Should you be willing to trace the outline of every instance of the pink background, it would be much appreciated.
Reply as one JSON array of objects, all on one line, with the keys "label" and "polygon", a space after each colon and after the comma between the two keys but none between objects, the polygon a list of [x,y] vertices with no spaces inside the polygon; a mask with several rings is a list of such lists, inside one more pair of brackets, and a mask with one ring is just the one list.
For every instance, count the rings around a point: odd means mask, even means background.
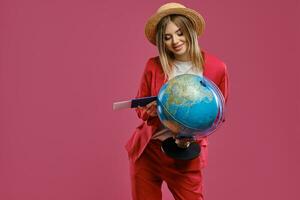
[{"label": "pink background", "polygon": [[[156,49],[145,38],[143,32],[145,22],[164,1],[154,0],[149,1],[131,0],[127,1],[65,0],[26,0],[1,0],[0,8],[0,200],[63,200],[130,199],[130,185],[128,171],[128,160],[124,145],[139,121],[132,109],[112,112],[112,103],[133,97],[136,93],[143,68],[148,57],[157,55]],[[230,75],[230,95],[227,111],[227,120],[221,130],[209,137],[209,164],[205,171],[205,199],[256,200],[296,200],[300,199],[299,191],[300,167],[299,145],[300,139],[300,113],[299,64],[300,48],[299,32],[300,6],[298,0],[222,0],[207,0],[189,1],[180,2],[202,13],[207,23],[206,30],[200,41],[201,46],[221,59],[227,64]],[[164,199],[172,199],[164,184]]]}]

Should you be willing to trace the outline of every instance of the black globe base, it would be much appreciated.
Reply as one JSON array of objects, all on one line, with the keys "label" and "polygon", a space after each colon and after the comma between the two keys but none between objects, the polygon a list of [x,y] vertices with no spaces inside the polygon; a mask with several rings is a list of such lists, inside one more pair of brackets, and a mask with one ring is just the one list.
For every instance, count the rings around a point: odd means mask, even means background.
[{"label": "black globe base", "polygon": [[201,149],[199,145],[196,141],[192,141],[189,145],[188,147],[179,147],[176,143],[176,139],[175,139],[171,137],[162,142],[162,144],[161,148],[164,153],[170,157],[171,157],[178,160],[191,160],[199,156]]}]

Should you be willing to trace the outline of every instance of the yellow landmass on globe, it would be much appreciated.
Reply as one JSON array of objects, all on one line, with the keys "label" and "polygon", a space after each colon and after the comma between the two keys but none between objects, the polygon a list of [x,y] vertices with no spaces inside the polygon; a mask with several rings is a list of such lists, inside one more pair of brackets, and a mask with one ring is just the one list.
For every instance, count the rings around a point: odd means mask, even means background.
[{"label": "yellow landmass on globe", "polygon": [[207,101],[209,102],[213,100],[213,96],[212,92],[204,88],[199,84],[194,82],[191,82],[189,77],[180,77],[182,78],[175,80],[177,81],[171,81],[166,89],[166,93],[170,95],[169,96],[167,103],[169,105],[173,104],[185,106],[192,106],[193,102],[202,101]]}]

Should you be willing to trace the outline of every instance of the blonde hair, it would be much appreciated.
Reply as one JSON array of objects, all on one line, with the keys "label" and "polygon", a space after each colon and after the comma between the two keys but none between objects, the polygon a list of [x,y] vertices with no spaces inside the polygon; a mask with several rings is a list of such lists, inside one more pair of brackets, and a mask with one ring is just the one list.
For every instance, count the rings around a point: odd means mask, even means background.
[{"label": "blonde hair", "polygon": [[189,19],[182,15],[178,15],[169,15],[161,19],[159,23],[156,28],[156,42],[159,53],[159,56],[163,71],[164,71],[166,80],[169,77],[172,71],[173,63],[175,58],[173,53],[168,50],[165,46],[164,37],[165,31],[167,24],[171,21],[177,26],[181,29],[184,35],[187,40],[187,46],[188,46],[187,50],[189,54],[191,62],[192,62],[193,66],[199,70],[203,70],[204,61],[200,49],[198,42],[198,37],[196,32],[192,23]]}]

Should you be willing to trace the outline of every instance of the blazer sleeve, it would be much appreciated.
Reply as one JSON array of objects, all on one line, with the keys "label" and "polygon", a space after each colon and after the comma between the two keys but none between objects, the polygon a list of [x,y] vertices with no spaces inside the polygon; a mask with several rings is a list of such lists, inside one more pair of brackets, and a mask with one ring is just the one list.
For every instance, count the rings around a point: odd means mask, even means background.
[{"label": "blazer sleeve", "polygon": [[228,75],[227,67],[224,63],[224,71],[221,82],[219,86],[220,89],[224,97],[225,101],[225,103],[227,103],[228,97],[228,92],[229,88],[228,84],[229,80]]},{"label": "blazer sleeve", "polygon": [[[229,80],[228,75],[227,67],[224,63],[223,65],[224,69],[222,72],[221,80],[218,86],[222,93],[224,97],[225,101],[225,103],[227,103],[228,97],[228,88],[229,90],[228,81]],[[201,146],[201,150],[200,159],[201,166],[203,169],[206,165],[207,166],[208,161],[207,156],[208,158],[208,150],[207,146],[208,144],[208,140],[207,136],[206,136],[199,141]],[[223,122],[225,122],[225,118],[224,116]]]},{"label": "blazer sleeve", "polygon": [[[229,81],[227,67],[224,63],[224,71],[219,87],[223,95],[225,100],[225,104],[226,104],[228,100],[229,88]],[[225,118],[224,116],[223,122],[225,122]]]},{"label": "blazer sleeve", "polygon": [[[152,79],[154,78],[153,73],[153,67],[155,67],[153,61],[154,60],[150,58],[147,62],[141,79],[140,82],[139,88],[137,93],[136,98],[146,97],[151,96],[153,96],[152,91],[151,82],[152,84]],[[138,117],[144,121],[149,125],[153,124],[154,122],[158,120],[158,117],[152,117],[147,114],[146,109],[142,107],[143,108],[137,108],[135,109]]]}]

